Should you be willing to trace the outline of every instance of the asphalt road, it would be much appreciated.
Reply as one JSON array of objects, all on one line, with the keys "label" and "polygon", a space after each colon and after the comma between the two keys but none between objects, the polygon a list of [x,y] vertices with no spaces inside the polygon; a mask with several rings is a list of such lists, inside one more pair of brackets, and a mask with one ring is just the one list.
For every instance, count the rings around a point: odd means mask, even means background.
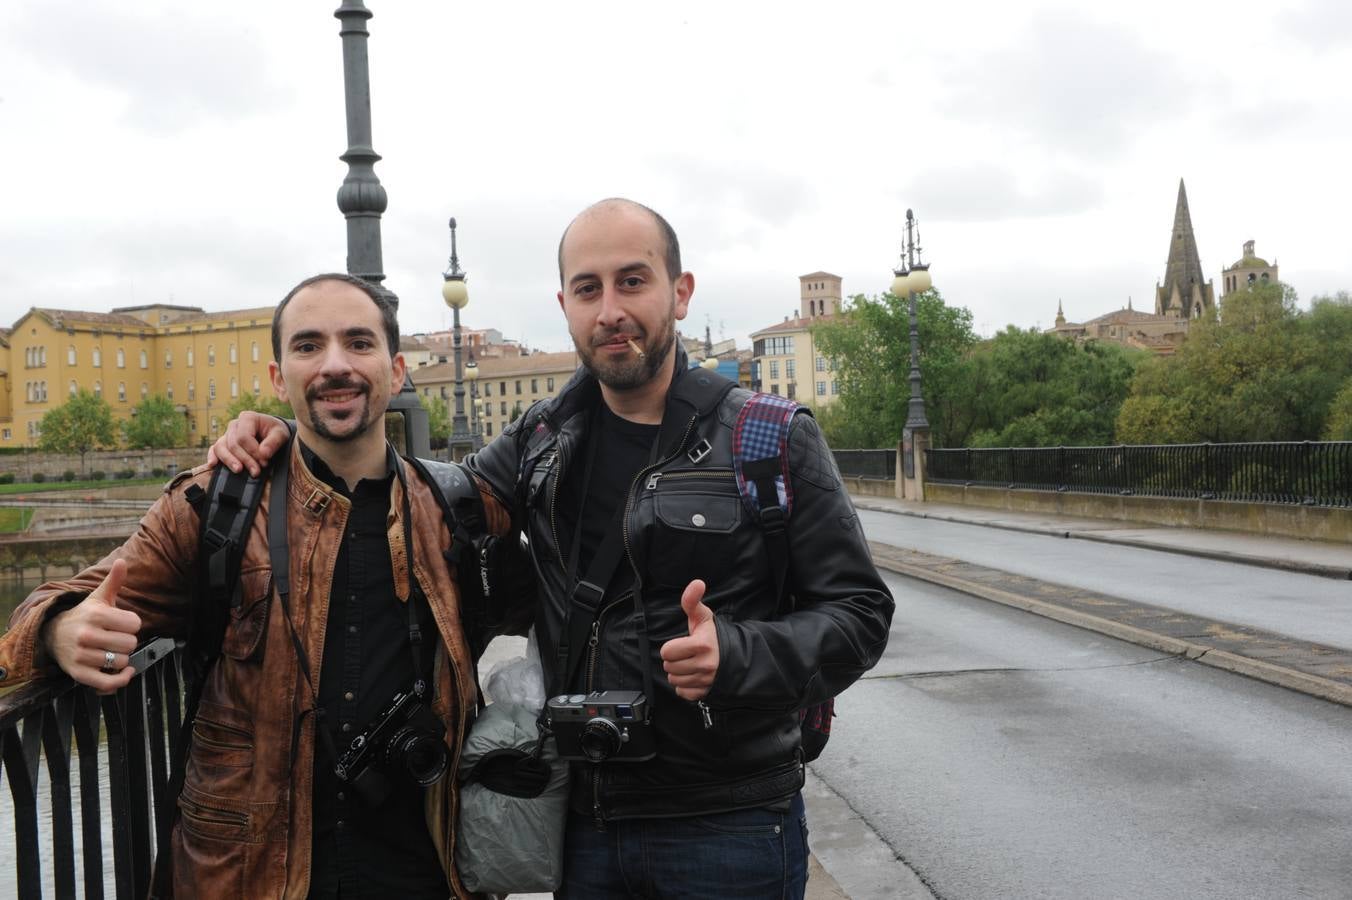
[{"label": "asphalt road", "polygon": [[863,510],[859,515],[870,540],[956,558],[1036,578],[1073,586],[1345,648],[1352,648],[1352,585],[1345,581],[1175,554]]},{"label": "asphalt road", "polygon": [[[1271,898],[1352,896],[1352,710],[943,589],[888,575],[898,603],[891,644],[880,666],[839,698],[832,741],[813,769],[942,900],[989,898]],[[813,847],[847,894],[853,885],[848,853]],[[869,522],[870,538],[888,540]]]}]

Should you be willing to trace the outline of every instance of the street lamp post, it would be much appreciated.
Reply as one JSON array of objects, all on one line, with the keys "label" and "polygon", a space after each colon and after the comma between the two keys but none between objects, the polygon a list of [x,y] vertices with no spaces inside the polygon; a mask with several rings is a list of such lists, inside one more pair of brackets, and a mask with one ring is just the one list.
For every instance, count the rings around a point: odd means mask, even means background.
[{"label": "street lamp post", "polygon": [[917,307],[917,296],[933,287],[928,264],[920,261],[919,231],[912,210],[908,209],[906,215],[906,236],[899,268],[895,269],[892,292],[896,297],[908,297],[910,358],[908,416],[904,425],[901,455],[902,470],[900,481],[904,498],[923,500],[923,455],[929,444],[930,427],[926,417],[921,384]]},{"label": "street lamp post", "polygon": [[479,375],[479,368],[471,351],[470,358],[465,367],[465,378],[469,383],[470,431],[472,446],[476,451],[482,447],[482,439],[478,419],[478,414],[480,402],[478,397],[477,382]]},{"label": "street lamp post", "polygon": [[[371,284],[397,310],[398,298],[384,283],[380,219],[387,206],[387,195],[374,170],[374,164],[381,159],[372,146],[367,20],[373,16],[361,0],[344,0],[333,15],[339,19],[343,51],[344,89],[348,147],[340,159],[348,164],[348,172],[337,193],[337,204],[347,223],[347,271]],[[404,451],[411,455],[429,457],[430,446],[427,414],[418,399],[411,377],[407,375],[401,392],[391,400],[387,412],[402,414],[404,422]]]},{"label": "street lamp post", "polygon": [[453,345],[455,372],[454,405],[448,449],[451,459],[458,461],[473,450],[473,441],[467,426],[464,405],[464,396],[460,310],[467,305],[469,298],[466,283],[467,274],[461,270],[458,259],[456,240],[456,219],[450,218],[449,223],[451,238],[451,253],[447,270],[443,275],[442,295],[446,303],[453,311]]}]

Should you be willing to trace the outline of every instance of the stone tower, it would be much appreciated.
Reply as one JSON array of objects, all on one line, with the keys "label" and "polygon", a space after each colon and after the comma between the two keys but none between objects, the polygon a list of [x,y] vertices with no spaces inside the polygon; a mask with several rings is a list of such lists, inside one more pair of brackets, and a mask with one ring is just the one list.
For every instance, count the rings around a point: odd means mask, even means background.
[{"label": "stone tower", "polygon": [[800,276],[800,316],[806,320],[826,315],[833,315],[839,312],[842,298],[842,280],[840,276],[822,271]]},{"label": "stone tower", "polygon": [[1271,264],[1256,255],[1254,240],[1249,240],[1243,243],[1243,257],[1222,272],[1223,280],[1222,298],[1236,291],[1258,283],[1278,282],[1278,267],[1275,257]]},{"label": "stone tower", "polygon": [[1175,215],[1164,279],[1156,287],[1155,314],[1187,319],[1200,317],[1204,311],[1213,308],[1215,301],[1212,283],[1204,279],[1191,222],[1184,181],[1180,179]]}]

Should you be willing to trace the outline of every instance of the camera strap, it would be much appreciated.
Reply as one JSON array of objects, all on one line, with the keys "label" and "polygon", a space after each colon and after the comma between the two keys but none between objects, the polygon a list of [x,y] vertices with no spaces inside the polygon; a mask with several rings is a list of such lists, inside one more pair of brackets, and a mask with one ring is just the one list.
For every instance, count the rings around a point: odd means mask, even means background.
[{"label": "camera strap", "polygon": [[[589,497],[598,444],[602,438],[598,428],[601,417],[599,405],[591,415],[581,493],[582,505],[578,510],[567,571],[572,588],[559,643],[556,649],[555,681],[551,696],[564,694],[575,680],[584,655],[582,649],[599,640],[599,616],[606,591],[625,552],[624,529],[625,513],[630,500],[629,491],[622,494],[612,516],[604,538],[596,549],[584,576],[577,579],[585,504]],[[632,598],[644,675],[644,692],[648,699],[649,718],[655,702],[650,648],[639,583],[636,577]],[[661,435],[650,451],[649,467],[656,458]]]}]

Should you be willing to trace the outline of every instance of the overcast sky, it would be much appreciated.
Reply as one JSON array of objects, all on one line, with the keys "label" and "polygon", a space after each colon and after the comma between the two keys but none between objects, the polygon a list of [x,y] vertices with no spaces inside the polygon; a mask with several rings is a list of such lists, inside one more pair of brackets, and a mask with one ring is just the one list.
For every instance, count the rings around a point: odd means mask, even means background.
[{"label": "overcast sky", "polygon": [[[462,319],[550,351],[570,348],[557,303],[556,243],[564,224],[587,203],[626,195],[661,210],[676,227],[697,286],[684,331],[739,339],[798,309],[798,275],[822,269],[843,276],[845,294],[877,293],[890,285],[908,205],[916,211],[935,282],[949,303],[970,308],[979,332],[1052,323],[1059,298],[1073,321],[1125,306],[1149,310],[1165,264],[1179,177],[1185,178],[1202,262],[1220,294],[1220,274],[1250,237],[1303,297],[1352,288],[1352,2],[1205,2],[888,2],[470,3],[368,0],[376,171],[391,197],[383,222],[386,284],[399,295],[405,333],[449,326],[439,289],[449,250],[446,218],[455,215],[472,297]],[[151,0],[6,0],[0,11],[0,324],[9,326],[32,305],[92,310],[167,301],[215,310],[272,304],[300,277],[345,266],[345,225],[333,198],[347,168],[337,157],[346,149],[337,1],[233,4]]]}]

